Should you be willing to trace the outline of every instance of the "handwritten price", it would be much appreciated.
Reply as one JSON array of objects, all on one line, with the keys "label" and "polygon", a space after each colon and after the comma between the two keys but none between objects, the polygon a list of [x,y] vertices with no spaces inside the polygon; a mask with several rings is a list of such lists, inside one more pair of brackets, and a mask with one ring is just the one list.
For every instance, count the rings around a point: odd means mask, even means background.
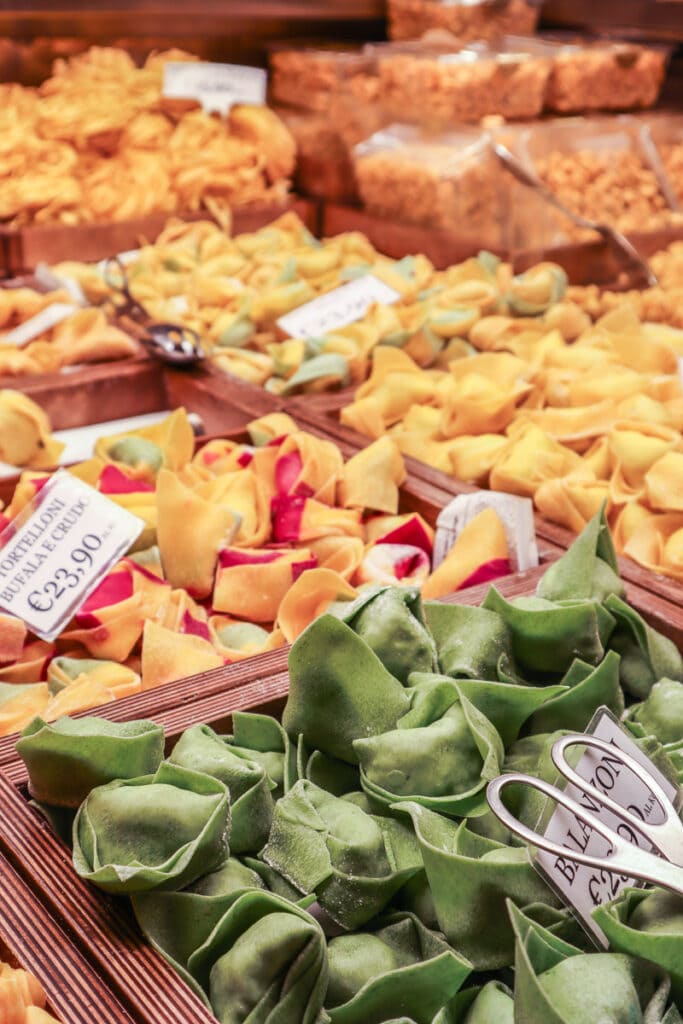
[{"label": "handwritten price", "polygon": [[79,546],[73,549],[70,555],[73,567],[69,568],[61,567],[55,570],[53,578],[45,583],[41,589],[36,589],[28,595],[27,602],[31,608],[39,612],[49,612],[65,591],[77,587],[86,570],[93,564],[92,552],[98,551],[102,544],[102,539],[91,532],[83,536]]}]

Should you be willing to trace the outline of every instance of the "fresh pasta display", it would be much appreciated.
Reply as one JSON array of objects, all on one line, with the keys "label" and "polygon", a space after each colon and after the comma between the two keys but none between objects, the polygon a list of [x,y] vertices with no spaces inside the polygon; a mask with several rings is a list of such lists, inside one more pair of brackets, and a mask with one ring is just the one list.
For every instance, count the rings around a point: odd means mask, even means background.
[{"label": "fresh pasta display", "polygon": [[283,200],[294,167],[295,145],[283,123],[266,107],[235,105],[225,120],[209,115],[194,101],[167,99],[162,90],[165,62],[196,60],[192,55],[176,50],[151,55],[140,69],[123,49],[95,46],[82,54],[56,61],[52,76],[37,89],[2,84],[2,157],[0,163],[0,222],[12,227],[33,224],[118,221],[143,217],[152,213],[212,209],[229,213],[230,207]]},{"label": "fresh pasta display", "polygon": [[[221,1021],[244,1024],[251,1019],[305,1021],[441,1024],[547,1019],[573,1024],[597,1007],[604,1021],[673,1024],[680,1019],[680,897],[656,888],[628,889],[594,911],[610,938],[610,950],[598,952],[486,803],[485,784],[503,771],[521,769],[549,782],[555,775],[548,748],[564,730],[584,730],[598,706],[609,706],[625,727],[676,787],[681,779],[680,734],[659,711],[661,687],[677,709],[683,687],[683,659],[672,643],[649,628],[627,604],[604,514],[597,514],[574,545],[542,578],[535,596],[505,600],[493,586],[480,608],[405,600],[404,590],[378,590],[371,604],[337,600],[297,638],[289,657],[290,692],[280,721],[256,710],[235,711],[230,734],[219,734],[207,724],[192,725],[173,738],[163,759],[162,731],[146,721],[116,727],[99,718],[34,720],[17,744],[29,771],[29,789],[49,814],[61,808],[72,818],[73,865],[79,875],[104,890],[129,896],[141,932]],[[540,809],[536,795],[515,810],[522,820],[533,825]],[[69,782],[76,757],[83,765],[83,786],[77,794]],[[174,828],[158,830],[159,815]]]},{"label": "fresh pasta display", "polygon": [[[4,645],[0,657],[0,733],[17,731],[37,713],[49,720],[291,644],[311,621],[337,599],[357,600],[361,619],[368,586],[400,584],[409,603],[416,600],[421,587],[432,599],[512,571],[505,528],[493,510],[484,511],[466,527],[439,565],[433,565],[434,527],[417,512],[404,510],[400,490],[407,474],[396,443],[384,438],[345,460],[334,443],[300,430],[289,415],[275,413],[251,423],[245,440],[210,440],[195,452],[194,435],[182,408],[152,427],[98,439],[93,459],[70,468],[72,473],[142,520],[145,528],[130,552],[105,575],[55,642],[40,640],[11,615],[0,615]],[[24,472],[2,517],[2,528],[9,527],[48,478],[38,469]]]}]

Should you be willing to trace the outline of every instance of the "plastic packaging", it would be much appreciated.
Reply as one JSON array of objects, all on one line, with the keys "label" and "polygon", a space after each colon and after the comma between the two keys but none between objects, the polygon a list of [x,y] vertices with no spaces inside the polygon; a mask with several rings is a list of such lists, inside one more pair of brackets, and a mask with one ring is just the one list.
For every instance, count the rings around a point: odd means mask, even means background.
[{"label": "plastic packaging", "polygon": [[328,111],[331,97],[345,80],[355,75],[368,72],[370,60],[358,48],[344,47],[318,47],[284,45],[272,48],[269,56],[270,78],[269,86],[270,98],[273,103],[289,105],[302,109],[320,112]]},{"label": "plastic packaging", "polygon": [[[680,215],[671,210],[641,141],[636,120],[627,116],[616,119],[598,118],[571,118],[551,120],[525,129],[517,134],[515,146],[517,154],[568,207],[587,218],[607,223],[627,234],[662,229],[683,221]],[[514,221],[513,235],[515,246],[526,249],[546,248],[595,237],[592,232],[579,228],[541,198],[522,186],[515,186],[512,206]]]},{"label": "plastic packaging", "polygon": [[536,118],[541,113],[552,66],[550,48],[533,44],[533,40],[504,39],[493,45],[478,42],[462,48],[454,37],[444,32],[438,40],[435,33],[431,39],[412,44],[390,44],[373,48],[379,71],[379,101],[390,120],[408,121],[434,129],[445,129],[464,123],[476,123],[486,116],[497,115],[509,120]]},{"label": "plastic packaging", "polygon": [[539,16],[540,0],[462,0],[388,0],[389,37],[394,40],[416,39],[428,30],[436,28],[446,29],[463,41],[490,40],[505,34],[526,34],[534,32]]},{"label": "plastic packaging", "polygon": [[462,129],[436,136],[429,135],[410,125],[394,124],[357,146],[354,152],[355,171],[360,195],[369,211],[384,218],[457,232],[460,238],[472,238],[481,247],[498,248],[502,247],[505,204],[504,181],[492,150],[490,136],[476,129]]},{"label": "plastic packaging", "polygon": [[581,41],[574,43],[560,45],[554,57],[544,106],[548,111],[560,113],[574,113],[596,110],[627,110],[647,108],[656,103],[664,78],[669,49],[663,46],[642,46],[631,42],[593,41]]}]

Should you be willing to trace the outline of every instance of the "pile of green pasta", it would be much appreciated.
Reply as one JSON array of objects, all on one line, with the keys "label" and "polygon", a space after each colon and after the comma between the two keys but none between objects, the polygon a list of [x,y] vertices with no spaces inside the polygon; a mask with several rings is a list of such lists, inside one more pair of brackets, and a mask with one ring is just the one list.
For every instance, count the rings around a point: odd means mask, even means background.
[{"label": "pile of green pasta", "polygon": [[[31,723],[17,745],[30,774],[30,793],[59,828],[71,834],[77,874],[108,892],[129,895],[140,929],[225,1024],[621,1024],[681,1024],[683,1003],[683,900],[661,890],[633,889],[595,912],[612,952],[598,953],[486,805],[486,783],[508,768],[554,780],[549,750],[560,730],[583,730],[601,704],[616,712],[664,773],[680,784],[683,773],[683,660],[673,644],[655,631],[626,602],[609,533],[602,514],[590,523],[567,554],[547,571],[535,596],[507,600],[493,587],[481,607],[421,603],[418,593],[400,588],[377,588],[317,619],[296,642],[290,656],[291,687],[282,722],[261,714],[235,713],[232,736],[219,736],[206,724],[187,729],[164,760],[164,731],[150,720],[118,724],[95,718]],[[520,820],[535,827],[542,809],[542,796],[528,789],[515,792]]]}]

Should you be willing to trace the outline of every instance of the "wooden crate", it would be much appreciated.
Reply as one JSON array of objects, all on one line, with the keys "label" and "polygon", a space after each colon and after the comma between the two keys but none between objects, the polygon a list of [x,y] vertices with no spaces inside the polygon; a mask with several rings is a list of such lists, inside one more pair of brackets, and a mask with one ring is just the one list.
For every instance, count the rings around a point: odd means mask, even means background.
[{"label": "wooden crate", "polygon": [[[69,851],[26,803],[25,788],[27,777],[23,764],[16,760],[3,769],[4,778],[0,776],[0,847],[10,848],[34,888],[55,916],[69,924],[71,936],[124,1002],[123,977],[129,999],[135,999],[135,1009],[148,1024],[163,1024],[178,1017],[169,1017],[170,1007],[186,1006],[190,992],[180,978],[163,965],[138,934],[130,911],[104,894],[91,888],[76,877],[70,862]],[[194,702],[149,713],[165,729],[167,752],[184,730],[195,724],[206,723],[220,733],[231,731],[232,714],[236,711],[253,711],[280,716],[288,692],[289,680],[287,671],[280,671],[265,679],[259,679],[227,692],[207,693]],[[540,567],[496,582],[505,597],[533,594],[544,568]],[[683,645],[683,613],[661,602],[656,616],[651,619],[660,629],[667,618],[678,643]],[[488,588],[486,583],[446,598],[448,603],[473,605],[480,603]],[[215,1020],[204,1010],[205,1017],[187,1016],[187,1023]],[[636,587],[629,587],[629,600],[636,601],[641,597]],[[149,991],[153,1005],[152,1015],[143,996]]]},{"label": "wooden crate", "polygon": [[[201,417],[207,437],[237,430],[242,431],[248,422],[280,408],[283,402],[261,389],[214,369],[176,370],[166,367],[155,360],[141,359],[118,364],[93,366],[71,374],[54,374],[25,381],[19,389],[39,404],[49,416],[53,430],[63,430],[183,407]],[[0,500],[10,501],[19,473],[0,480]]]},{"label": "wooden crate", "polygon": [[[127,221],[72,225],[33,225],[16,229],[0,228],[0,276],[11,277],[29,272],[40,262],[52,264],[65,260],[96,261],[121,252],[136,248],[144,241],[153,241],[172,216],[187,220],[212,219],[207,211],[171,214],[165,212]],[[233,234],[256,230],[290,210],[296,212],[312,232],[317,233],[319,213],[317,205],[310,200],[294,197],[285,203],[236,209],[233,214]]]},{"label": "wooden crate", "polygon": [[[310,430],[314,426],[327,429],[336,440],[361,447],[366,446],[371,442],[366,436],[341,424],[339,418],[341,409],[353,400],[355,388],[321,395],[301,396],[290,400],[288,407],[291,413],[299,418]],[[619,560],[619,568],[623,579],[656,596],[669,601],[676,605],[683,602],[683,587],[677,581],[641,566],[630,559],[622,556]],[[453,478],[443,472],[413,458],[406,458],[406,464],[410,475],[446,492],[452,497],[481,490],[475,485]],[[549,545],[566,550],[576,538],[576,534],[566,528],[552,522],[536,512],[535,525],[537,539],[545,545]]]},{"label": "wooden crate", "polygon": [[[347,231],[362,231],[380,252],[397,259],[409,254],[424,253],[438,269],[443,269],[476,255],[484,247],[474,239],[464,238],[460,232],[426,227],[387,220],[359,207],[328,203],[324,207],[321,230],[324,237]],[[596,284],[606,287],[623,288],[627,282],[621,279],[626,267],[603,240],[599,240],[564,245],[550,248],[511,252],[504,248],[497,250],[496,255],[511,261],[516,271],[520,272],[543,260],[553,261],[564,267],[572,285]],[[647,258],[674,242],[683,238],[683,227],[649,232],[632,233],[630,239],[638,251]]]},{"label": "wooden crate", "polygon": [[134,1020],[114,996],[111,990],[46,910],[43,904],[14,870],[6,858],[0,855],[0,961],[29,971],[39,980],[47,997],[47,1009],[64,1024],[134,1024]]},{"label": "wooden crate", "polygon": [[[241,687],[253,681],[259,682],[271,673],[285,670],[289,647],[284,647],[278,650],[178,681],[104,705],[85,713],[101,715],[116,721],[122,721],[151,716],[160,710],[174,706],[189,707],[202,695],[208,696]],[[399,512],[404,513],[418,513],[433,527],[441,510],[451,497],[438,487],[410,475],[399,489]],[[15,734],[0,739],[0,767],[10,764],[15,758],[14,745],[17,739]],[[562,549],[551,543],[541,543],[540,558],[546,563],[558,557]],[[334,438],[345,460],[358,452],[358,445]],[[238,442],[249,441],[243,426],[236,430],[220,432],[222,436]],[[319,437],[331,439],[324,426],[301,423],[302,428]],[[0,482],[0,497],[9,500],[12,493],[4,494]]]}]

